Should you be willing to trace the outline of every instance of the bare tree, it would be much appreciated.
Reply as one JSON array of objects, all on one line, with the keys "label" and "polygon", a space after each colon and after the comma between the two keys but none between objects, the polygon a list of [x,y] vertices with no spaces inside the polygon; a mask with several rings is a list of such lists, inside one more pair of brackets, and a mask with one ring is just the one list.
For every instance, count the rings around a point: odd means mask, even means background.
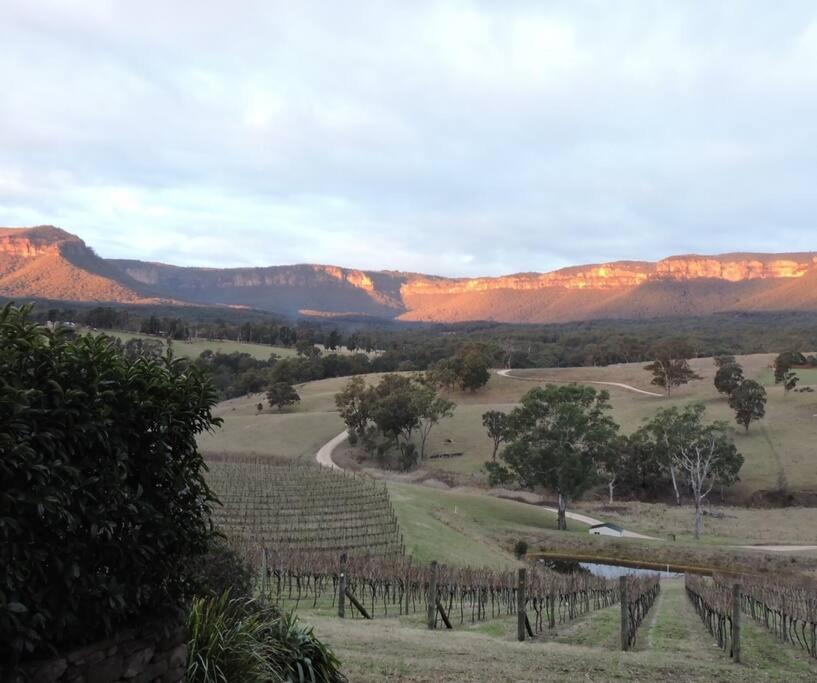
[{"label": "bare tree", "polygon": [[660,411],[654,420],[655,424],[653,433],[664,441],[670,461],[684,476],[692,493],[695,510],[694,538],[699,540],[702,530],[703,504],[715,485],[728,486],[736,481],[744,459],[738,452],[729,434],[729,426],[723,421],[708,424],[703,424],[704,407],[698,403],[679,410],[675,408]]}]

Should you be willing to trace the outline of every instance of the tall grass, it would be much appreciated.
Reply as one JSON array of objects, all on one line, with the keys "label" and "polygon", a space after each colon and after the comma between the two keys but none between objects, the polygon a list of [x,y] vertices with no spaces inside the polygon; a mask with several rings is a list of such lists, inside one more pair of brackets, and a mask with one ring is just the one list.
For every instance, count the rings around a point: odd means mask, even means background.
[{"label": "tall grass", "polygon": [[289,681],[301,683],[339,683],[346,680],[339,671],[340,663],[330,649],[316,638],[310,628],[302,627],[295,616],[281,612],[274,606],[255,599],[231,598],[228,590],[217,597],[202,597],[194,600],[188,617],[189,643],[187,676],[189,683],[275,683]]}]

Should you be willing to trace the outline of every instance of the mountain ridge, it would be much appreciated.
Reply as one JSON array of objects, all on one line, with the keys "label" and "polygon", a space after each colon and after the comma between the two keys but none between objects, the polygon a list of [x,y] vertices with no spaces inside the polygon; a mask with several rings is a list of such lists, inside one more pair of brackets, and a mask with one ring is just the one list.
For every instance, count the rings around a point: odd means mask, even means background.
[{"label": "mountain ridge", "polygon": [[526,272],[494,277],[457,278],[401,271],[368,270],[309,263],[276,266],[215,268],[176,265],[130,259],[102,259],[76,235],[50,225],[29,228],[0,228],[0,295],[114,303],[159,303],[245,306],[291,315],[361,315],[410,321],[445,322],[492,320],[507,322],[562,322],[587,319],[657,317],[706,314],[731,310],[817,310],[817,252],[756,253],[738,251],[715,255],[682,254],[655,261],[629,260],[571,266],[548,272]]}]

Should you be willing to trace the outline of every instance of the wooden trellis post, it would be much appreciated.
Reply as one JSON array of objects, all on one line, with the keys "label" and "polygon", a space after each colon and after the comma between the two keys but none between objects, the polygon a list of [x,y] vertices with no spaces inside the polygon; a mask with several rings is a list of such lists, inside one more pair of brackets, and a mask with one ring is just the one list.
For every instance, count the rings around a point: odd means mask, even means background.
[{"label": "wooden trellis post", "polygon": [[517,592],[517,639],[521,642],[525,641],[526,629],[525,619],[526,617],[526,569],[521,567],[518,571]]},{"label": "wooden trellis post", "polygon": [[549,621],[548,625],[549,629],[554,629],[556,624],[556,592],[551,590],[549,594],[550,606],[550,610]]},{"label": "wooden trellis post", "polygon": [[732,631],[731,635],[732,647],[732,658],[735,663],[740,663],[740,647],[741,625],[741,585],[735,582],[732,587]]},{"label": "wooden trellis post", "polygon": [[344,552],[340,557],[340,566],[338,586],[338,615],[341,619],[345,617],[346,584],[346,566],[347,556]]},{"label": "wooden trellis post", "polygon": [[630,643],[629,640],[629,616],[628,593],[628,584],[626,576],[620,576],[620,595],[621,617],[621,649],[625,651],[629,650]]},{"label": "wooden trellis post", "polygon": [[411,566],[411,556],[409,556],[408,561],[408,567],[405,579],[404,590],[404,602],[405,606],[404,610],[404,614],[408,615],[409,611],[410,603],[410,588]]},{"label": "wooden trellis post", "polygon": [[429,583],[429,592],[427,600],[427,621],[428,629],[434,629],[436,624],[437,598],[437,588],[439,569],[436,561],[431,561],[431,571]]}]

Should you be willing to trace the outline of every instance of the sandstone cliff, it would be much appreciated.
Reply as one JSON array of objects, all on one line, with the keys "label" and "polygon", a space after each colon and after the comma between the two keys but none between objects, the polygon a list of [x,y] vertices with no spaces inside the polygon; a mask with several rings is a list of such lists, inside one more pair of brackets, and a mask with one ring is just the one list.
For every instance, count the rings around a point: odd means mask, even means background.
[{"label": "sandstone cliff", "polygon": [[600,318],[636,318],[675,315],[702,315],[720,311],[759,310],[817,310],[817,253],[690,255],[675,256],[655,262],[625,261],[571,267],[545,273],[522,273],[500,277],[454,278],[388,271],[365,271],[326,265],[306,264],[252,268],[193,268],[130,260],[102,260],[77,237],[55,227],[43,226],[29,229],[0,228],[0,295],[90,301],[149,303],[158,301],[247,306],[282,313],[320,315],[355,314],[419,321],[445,322],[484,319],[512,322],[553,322]]}]

